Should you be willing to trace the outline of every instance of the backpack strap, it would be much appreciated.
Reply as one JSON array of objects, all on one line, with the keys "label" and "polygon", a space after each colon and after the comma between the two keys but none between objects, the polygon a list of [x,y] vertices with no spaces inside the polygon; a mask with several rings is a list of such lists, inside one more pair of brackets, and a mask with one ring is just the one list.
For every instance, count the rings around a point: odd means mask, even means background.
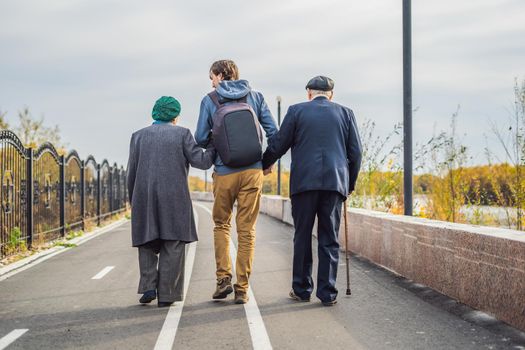
[{"label": "backpack strap", "polygon": [[208,95],[214,104],[217,108],[220,108],[221,104],[219,100],[219,97],[216,91],[215,90],[211,92]]}]

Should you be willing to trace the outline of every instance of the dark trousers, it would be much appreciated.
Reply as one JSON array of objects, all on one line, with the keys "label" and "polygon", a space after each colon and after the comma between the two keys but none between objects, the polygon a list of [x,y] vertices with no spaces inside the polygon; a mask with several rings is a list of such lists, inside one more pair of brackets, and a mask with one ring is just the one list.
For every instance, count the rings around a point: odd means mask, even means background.
[{"label": "dark trousers", "polygon": [[185,258],[185,242],[173,240],[160,240],[160,239],[138,246],[140,275],[140,279],[138,293],[144,293],[150,290],[157,290],[158,298],[158,302],[170,302],[181,301],[183,297]]},{"label": "dark trousers", "polygon": [[310,297],[314,286],[312,276],[312,229],[317,215],[318,221],[318,260],[317,290],[316,295],[321,301],[326,302],[336,299],[338,291],[336,287],[336,283],[339,255],[339,244],[338,235],[341,217],[341,208],[344,198],[340,193],[331,191],[308,191],[291,196],[292,212],[295,228],[293,266],[293,281],[292,286],[295,294],[304,299]]}]

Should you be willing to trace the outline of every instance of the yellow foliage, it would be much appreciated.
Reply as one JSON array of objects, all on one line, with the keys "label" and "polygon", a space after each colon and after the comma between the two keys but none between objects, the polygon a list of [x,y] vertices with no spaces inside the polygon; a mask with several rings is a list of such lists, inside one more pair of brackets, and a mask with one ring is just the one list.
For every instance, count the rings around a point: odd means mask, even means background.
[{"label": "yellow foliage", "polygon": [[[263,183],[263,194],[277,194],[277,167],[275,167],[272,173],[266,176],[265,177]],[[282,170],[281,175],[281,196],[285,197],[289,197],[289,192],[290,172],[287,170]]]},{"label": "yellow foliage", "polygon": [[[188,183],[190,191],[203,192],[206,190],[205,181],[199,177],[195,176],[189,176],[188,179]],[[207,190],[210,191],[212,187],[210,182],[208,182]]]}]

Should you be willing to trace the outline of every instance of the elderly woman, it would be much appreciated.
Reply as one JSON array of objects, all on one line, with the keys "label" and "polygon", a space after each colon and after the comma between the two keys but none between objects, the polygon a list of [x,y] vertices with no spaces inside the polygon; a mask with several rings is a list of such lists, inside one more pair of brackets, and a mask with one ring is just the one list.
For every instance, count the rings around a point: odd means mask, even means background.
[{"label": "elderly woman", "polygon": [[214,161],[215,151],[212,147],[204,150],[198,146],[189,130],[176,125],[181,108],[180,104],[175,98],[163,96],[156,102],[152,112],[153,124],[134,133],[131,138],[127,175],[129,198],[132,210],[132,246],[138,247],[140,275],[138,293],[143,294],[139,303],[149,303],[158,297],[158,307],[164,307],[183,299],[183,291],[185,252],[185,243],[198,241],[187,180],[189,165],[201,169],[209,169]]}]

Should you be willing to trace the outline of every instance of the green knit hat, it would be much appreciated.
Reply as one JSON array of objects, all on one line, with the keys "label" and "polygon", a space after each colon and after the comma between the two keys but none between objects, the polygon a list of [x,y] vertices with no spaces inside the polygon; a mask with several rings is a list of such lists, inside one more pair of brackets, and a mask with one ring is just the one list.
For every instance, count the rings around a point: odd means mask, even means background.
[{"label": "green knit hat", "polygon": [[159,121],[164,121],[168,122],[171,121],[179,116],[181,110],[181,106],[178,100],[170,96],[163,96],[157,100],[153,108],[152,113],[152,119]]}]

